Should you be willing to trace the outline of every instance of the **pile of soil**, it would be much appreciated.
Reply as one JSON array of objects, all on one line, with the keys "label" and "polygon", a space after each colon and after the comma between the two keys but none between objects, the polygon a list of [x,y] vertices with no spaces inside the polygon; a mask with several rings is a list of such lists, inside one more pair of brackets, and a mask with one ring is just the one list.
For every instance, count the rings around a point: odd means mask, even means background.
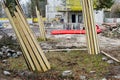
[{"label": "pile of soil", "polygon": [[113,27],[109,26],[105,26],[106,28],[107,29],[103,30],[102,35],[106,37],[113,38],[115,38],[120,39],[120,23],[117,23],[117,25]]}]

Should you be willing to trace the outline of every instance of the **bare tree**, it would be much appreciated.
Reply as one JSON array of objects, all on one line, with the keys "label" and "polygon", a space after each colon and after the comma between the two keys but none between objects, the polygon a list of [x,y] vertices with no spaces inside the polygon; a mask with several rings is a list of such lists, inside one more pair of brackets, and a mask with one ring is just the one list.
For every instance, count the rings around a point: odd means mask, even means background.
[{"label": "bare tree", "polygon": [[112,6],[111,11],[111,17],[116,18],[120,18],[120,2],[116,3]]},{"label": "bare tree", "polygon": [[[2,5],[0,3],[0,16],[1,18],[3,14],[1,13],[3,13],[2,9]],[[1,1],[0,0],[0,2],[1,2]]]}]

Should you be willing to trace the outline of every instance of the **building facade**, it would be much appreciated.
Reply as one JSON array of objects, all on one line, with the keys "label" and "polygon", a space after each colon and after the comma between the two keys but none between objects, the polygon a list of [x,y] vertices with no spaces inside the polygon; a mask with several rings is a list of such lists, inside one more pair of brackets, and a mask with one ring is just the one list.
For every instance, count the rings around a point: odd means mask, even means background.
[{"label": "building facade", "polygon": [[58,12],[57,9],[58,6],[61,6],[62,2],[61,0],[47,0],[46,11],[46,16],[47,20],[52,20],[57,17],[62,17],[63,15],[63,13],[62,12]]},{"label": "building facade", "polygon": [[[61,18],[63,18],[65,23],[83,23],[83,22],[82,7],[80,1],[81,0],[47,0],[46,11],[46,18],[49,20],[51,20],[51,18],[56,18],[57,16],[61,16]],[[95,18],[95,22],[101,24],[99,23],[103,23],[104,17],[104,11],[102,10],[100,11],[94,11]]]}]

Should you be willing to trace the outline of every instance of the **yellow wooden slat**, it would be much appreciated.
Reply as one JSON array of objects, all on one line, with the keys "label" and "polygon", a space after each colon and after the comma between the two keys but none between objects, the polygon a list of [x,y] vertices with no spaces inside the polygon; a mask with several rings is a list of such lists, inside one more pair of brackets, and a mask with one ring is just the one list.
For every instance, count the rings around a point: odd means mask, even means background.
[{"label": "yellow wooden slat", "polygon": [[[98,40],[97,33],[97,29],[93,27],[92,26],[93,32],[94,35],[95,33],[94,38],[95,42],[96,40],[96,45],[94,46],[98,49],[95,50],[99,51],[96,53],[100,53],[99,45]],[[91,17],[92,21],[93,19],[93,26],[97,26],[95,24],[95,22],[93,14],[93,8],[92,4],[93,6],[93,1],[92,0],[88,2],[90,6],[91,11],[90,9]]]},{"label": "yellow wooden slat", "polygon": [[[19,41],[21,46],[22,46],[22,48],[24,51],[23,55],[24,54],[26,54],[24,53],[28,54],[28,52],[26,48],[20,35],[18,31],[17,30],[16,26],[12,17],[8,9],[9,8],[4,7],[4,9],[10,21],[10,23],[11,23],[14,30]],[[30,69],[35,70],[35,67],[34,67],[29,55],[24,55],[24,56],[29,66],[28,66]],[[28,60],[29,61],[27,61],[27,60]],[[29,65],[29,64],[30,64],[31,65]]]},{"label": "yellow wooden slat", "polygon": [[44,24],[42,20],[42,16],[40,16],[40,12],[38,10],[36,6],[36,13],[38,20],[39,27],[41,36],[41,37],[45,42],[46,38],[45,33]]},{"label": "yellow wooden slat", "polygon": [[[19,34],[18,30],[15,31],[15,33],[17,33],[17,36],[19,35],[19,38],[17,37],[18,40],[20,44],[20,47],[21,47],[22,51],[23,52],[24,58],[28,64],[27,66],[29,67],[30,66],[30,70],[35,70],[35,68],[29,54],[29,51],[27,50],[26,45],[24,43],[23,39],[22,39],[21,35]],[[19,25],[14,15],[13,20],[15,25],[15,29],[17,25],[19,27]],[[33,68],[31,66],[33,66]],[[27,56],[26,53],[27,53]],[[21,39],[19,40],[19,39]]]},{"label": "yellow wooden slat", "polygon": [[35,67],[36,67],[36,71],[42,71],[38,61],[36,58],[36,54],[35,56],[34,51],[31,44],[33,42],[29,40],[31,39],[30,38],[27,32],[22,31],[26,29],[23,29],[20,27],[24,26],[18,14],[19,13],[14,12],[16,13],[14,13],[16,17],[19,22],[18,24],[21,26],[17,27],[17,29],[22,37],[23,37],[24,43],[27,47],[30,55],[31,55],[31,58],[33,62]]},{"label": "yellow wooden slat", "polygon": [[88,49],[89,53],[92,54],[98,54],[99,52],[99,48],[98,44],[97,35],[95,24],[93,16],[93,8],[92,10],[93,6],[92,8],[92,2],[89,0],[82,0],[82,5],[83,9],[84,19],[86,29],[87,35]]},{"label": "yellow wooden slat", "polygon": [[24,23],[26,26],[25,27],[28,32],[30,35],[36,47],[40,53],[40,55],[41,57],[48,69],[50,69],[50,65],[42,50],[37,42],[37,40],[33,34],[31,32],[30,28],[29,28],[27,23],[25,21],[24,16],[22,16],[22,14],[18,8],[16,5],[16,8],[19,13],[20,17],[23,17],[21,18]]},{"label": "yellow wooden slat", "polygon": [[[30,45],[31,45],[34,52],[34,56],[35,54],[37,61],[38,59],[39,64],[43,70],[44,71],[48,70],[47,69],[45,65],[43,60],[41,59],[40,54],[40,53],[37,49],[37,48],[34,43],[31,37],[28,37],[29,36],[31,35],[27,32],[26,27],[26,25],[24,25],[25,26],[20,28],[22,28],[24,33],[29,35],[27,37],[28,39],[29,43],[30,41]],[[17,16],[20,18],[19,13]],[[21,18],[21,22],[24,24],[24,21],[23,23]]]},{"label": "yellow wooden slat", "polygon": [[[21,6],[18,4],[20,3],[16,3],[20,6],[19,7],[17,6],[16,8],[18,12],[13,12],[15,13],[15,17],[13,19],[14,21],[13,22],[18,24],[14,25],[16,31],[14,32],[17,32],[19,36],[21,41],[20,42],[20,43],[25,54],[24,54],[25,59],[28,60],[25,62],[29,63],[29,65],[28,63],[29,67],[31,67],[33,71],[41,71],[39,72],[44,71],[48,71],[46,70],[50,69],[50,65],[42,50],[37,42],[37,40],[33,34],[32,33],[30,28],[24,15],[23,16],[23,12]],[[26,55],[27,52],[28,55]],[[30,57],[29,59],[27,58]],[[22,44],[21,42],[22,40]],[[12,16],[11,17],[12,19]],[[18,22],[20,23],[17,23]]]},{"label": "yellow wooden slat", "polygon": [[44,37],[42,29],[42,26],[39,16],[39,14],[36,6],[36,14],[39,21],[38,22],[39,27],[40,31],[40,34],[41,38],[45,39],[44,38]]},{"label": "yellow wooden slat", "polygon": [[89,41],[91,49],[90,55],[91,54],[95,54],[95,51],[93,38],[92,29],[90,28],[94,27],[90,24],[92,24],[90,18],[89,8],[87,3],[86,0],[84,0],[85,4],[84,3],[85,7],[85,11],[87,11],[84,13],[87,13],[86,17],[87,15],[86,19],[87,18],[86,20],[88,20],[84,22],[87,22],[85,23],[89,25],[85,27],[88,27],[88,34],[90,37],[89,36]]},{"label": "yellow wooden slat", "polygon": [[[90,41],[89,28],[86,26],[89,26],[87,22],[88,21],[87,17],[87,13],[85,9],[87,8],[84,6],[82,6],[83,9],[84,21],[86,33],[86,36],[88,48],[88,52],[91,54],[92,51],[90,50],[92,50]],[[85,5],[85,2],[82,0],[82,5]]]}]

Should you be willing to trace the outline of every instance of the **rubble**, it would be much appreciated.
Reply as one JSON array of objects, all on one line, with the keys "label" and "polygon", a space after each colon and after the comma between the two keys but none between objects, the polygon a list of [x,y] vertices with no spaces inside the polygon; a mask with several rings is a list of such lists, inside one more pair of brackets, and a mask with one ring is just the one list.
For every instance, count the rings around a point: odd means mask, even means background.
[{"label": "rubble", "polygon": [[2,63],[7,63],[7,60],[2,60]]},{"label": "rubble", "polygon": [[80,78],[80,80],[87,80],[86,77],[87,76],[81,75]]},{"label": "rubble", "polygon": [[72,75],[72,71],[70,70],[65,70],[67,71],[63,71],[62,76],[68,76]]},{"label": "rubble", "polygon": [[103,61],[107,61],[108,60],[107,57],[103,57],[102,59]]},{"label": "rubble", "polygon": [[90,71],[91,75],[92,74],[96,73],[96,71]]},{"label": "rubble", "polygon": [[0,51],[0,58],[3,59],[10,57],[12,57],[16,58],[20,56],[21,54],[22,56],[22,52],[13,50],[11,49],[7,46],[8,47],[4,46],[1,48],[0,49],[1,53]]},{"label": "rubble", "polygon": [[103,80],[108,80],[106,78],[102,78],[104,79],[100,79]]},{"label": "rubble", "polygon": [[106,28],[102,33],[102,35],[108,37],[112,38],[116,38],[120,39],[120,23],[116,23],[116,26],[105,26]]},{"label": "rubble", "polygon": [[120,79],[120,74],[115,76],[114,77],[114,78],[119,79]]},{"label": "rubble", "polygon": [[3,74],[7,76],[11,75],[12,74],[8,71],[3,71]]},{"label": "rubble", "polygon": [[112,60],[108,60],[107,63],[112,64],[115,62]]}]

